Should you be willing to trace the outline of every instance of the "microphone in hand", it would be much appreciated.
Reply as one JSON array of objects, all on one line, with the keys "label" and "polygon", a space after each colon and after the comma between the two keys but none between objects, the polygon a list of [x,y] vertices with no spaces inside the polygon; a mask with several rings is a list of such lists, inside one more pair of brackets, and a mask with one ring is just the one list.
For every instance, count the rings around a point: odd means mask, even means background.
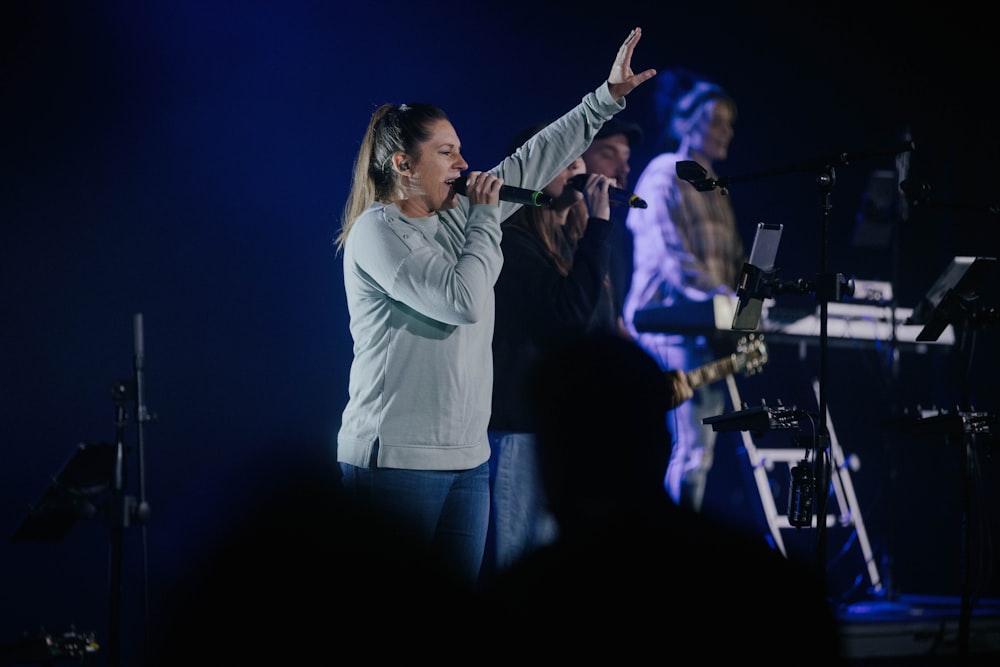
[{"label": "microphone in hand", "polygon": [[[499,198],[500,200],[532,206],[550,205],[553,198],[540,190],[534,191],[524,188],[514,186],[502,185],[499,192]],[[453,184],[453,189],[459,194],[467,196],[467,177],[463,176],[456,179]]]},{"label": "microphone in hand", "polygon": [[[610,201],[622,203],[634,208],[647,208],[647,203],[642,199],[636,195],[610,185],[609,190]],[[588,174],[578,174],[570,179],[570,183],[573,187],[582,192],[586,186],[588,178]]]}]

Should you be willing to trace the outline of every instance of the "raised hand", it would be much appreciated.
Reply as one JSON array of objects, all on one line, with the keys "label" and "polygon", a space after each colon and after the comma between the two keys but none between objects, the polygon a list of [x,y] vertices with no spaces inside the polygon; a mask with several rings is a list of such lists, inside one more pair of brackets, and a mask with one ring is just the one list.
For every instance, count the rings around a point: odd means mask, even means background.
[{"label": "raised hand", "polygon": [[642,35],[641,27],[636,27],[629,34],[619,49],[608,78],[609,92],[617,99],[626,95],[643,83],[656,75],[656,70],[651,68],[636,74],[632,71],[631,61],[634,50]]}]

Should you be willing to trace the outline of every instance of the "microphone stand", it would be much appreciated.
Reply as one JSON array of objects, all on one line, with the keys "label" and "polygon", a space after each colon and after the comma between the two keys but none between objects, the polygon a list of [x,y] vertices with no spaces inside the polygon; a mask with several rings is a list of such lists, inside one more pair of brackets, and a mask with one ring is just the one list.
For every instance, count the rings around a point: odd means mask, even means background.
[{"label": "microphone stand", "polygon": [[[827,419],[828,305],[831,295],[817,286],[816,294],[820,305],[820,328],[819,349],[820,361],[818,398],[819,408],[819,435],[816,442],[814,464],[816,492],[814,496],[816,500],[817,534],[817,570],[825,581],[826,535],[826,501],[829,491],[831,466],[829,448],[829,435]],[[820,281],[827,277],[829,212],[832,208],[831,194],[835,181],[835,169],[832,163],[824,166],[816,180],[822,198],[821,209],[821,226]]]},{"label": "microphone stand", "polygon": [[[819,431],[815,445],[813,491],[817,518],[816,567],[821,580],[826,580],[826,499],[829,493],[831,472],[827,415],[828,304],[830,300],[839,300],[841,293],[848,297],[853,291],[853,281],[845,281],[840,274],[833,275],[827,273],[829,213],[832,208],[831,194],[836,181],[836,167],[861,159],[896,155],[914,149],[913,141],[905,141],[901,145],[887,151],[874,151],[850,154],[844,153],[807,160],[793,166],[773,169],[736,177],[714,179],[707,176],[707,171],[695,161],[679,161],[676,168],[678,177],[692,184],[698,191],[708,191],[718,187],[723,194],[728,194],[729,184],[770,176],[803,171],[817,171],[816,183],[821,195],[821,234],[820,267],[814,290],[820,306],[819,365]],[[798,287],[812,291],[813,285],[797,280]]]},{"label": "microphone stand", "polygon": [[907,203],[914,208],[920,207],[948,209],[976,213],[984,213],[1000,220],[1000,205],[980,206],[954,202],[943,202],[932,200],[930,196],[931,189],[928,183],[906,179],[900,182],[900,188],[903,192]]},{"label": "microphone stand", "polygon": [[[896,213],[892,220],[890,232],[890,276],[892,292],[888,305],[889,309],[891,330],[887,362],[892,417],[898,419],[902,411],[899,400],[901,393],[901,351],[899,342],[897,313],[901,263],[901,234],[903,225],[909,218],[908,202],[905,196],[899,196],[901,185],[908,177],[910,165],[910,151],[902,151],[895,158],[897,188]],[[882,569],[883,597],[893,602],[898,596],[895,586],[895,551],[897,544],[895,521],[889,520],[885,548],[882,555]],[[897,500],[898,459],[897,448],[890,446],[888,452],[889,517],[895,516],[895,504]],[[908,127],[905,132],[904,141],[913,141]]]},{"label": "microphone stand", "polygon": [[132,387],[125,381],[119,381],[112,387],[112,395],[115,402],[115,441],[114,464],[109,514],[111,540],[110,545],[109,643],[109,665],[119,665],[120,623],[120,606],[124,528],[127,523],[127,498],[125,494],[127,469],[126,462],[127,447],[125,443],[126,404],[130,397]]},{"label": "microphone stand", "polygon": [[[145,399],[145,363],[143,319],[142,313],[135,313],[133,320],[134,371],[136,386],[136,394],[137,454],[138,460],[137,473],[138,481],[137,485],[138,501],[133,507],[134,517],[140,524],[141,529],[143,556],[143,572],[148,572],[147,541],[147,523],[151,510],[146,498],[145,477],[145,437],[144,424],[152,419],[148,411]],[[149,617],[147,603],[144,607],[144,627],[147,635],[144,644],[148,646]],[[148,603],[149,595],[148,586],[148,577],[143,576],[144,585],[143,600]]]},{"label": "microphone stand", "polygon": [[[144,423],[150,419],[145,403],[144,372],[144,348],[142,314],[134,314],[133,325],[133,381],[118,381],[111,390],[115,403],[115,420],[116,434],[115,457],[110,509],[111,538],[110,569],[109,638],[109,666],[114,667],[121,665],[121,592],[124,530],[135,521],[140,522],[143,530],[143,545],[145,545],[145,522],[149,515],[149,506],[145,499],[144,468]],[[138,500],[126,494],[127,484],[127,456],[128,448],[125,443],[126,404],[130,398],[134,398],[137,430],[138,476]],[[143,597],[148,600],[148,590]],[[148,612],[146,626],[148,630]]]},{"label": "microphone stand", "polygon": [[[969,653],[969,646],[971,627],[971,582],[970,571],[972,564],[971,534],[969,524],[972,506],[972,472],[975,459],[975,433],[964,429],[961,441],[961,472],[962,506],[960,527],[961,543],[960,579],[961,583],[959,626],[959,657],[962,664],[967,660]],[[964,316],[958,328],[960,358],[964,369],[962,392],[962,405],[964,409],[972,410],[969,385],[971,376],[973,352],[975,344],[977,321],[976,315],[960,305],[961,300],[954,298],[954,305]]]},{"label": "microphone stand", "polygon": [[677,176],[690,183],[699,191],[707,191],[719,188],[722,194],[728,194],[730,184],[744,182],[761,178],[800,172],[824,172],[837,166],[845,166],[856,161],[869,158],[890,156],[914,150],[916,146],[912,140],[906,140],[896,147],[886,150],[839,154],[805,160],[795,165],[770,169],[747,174],[715,179],[708,177],[705,169],[695,161],[681,161],[677,163]]}]

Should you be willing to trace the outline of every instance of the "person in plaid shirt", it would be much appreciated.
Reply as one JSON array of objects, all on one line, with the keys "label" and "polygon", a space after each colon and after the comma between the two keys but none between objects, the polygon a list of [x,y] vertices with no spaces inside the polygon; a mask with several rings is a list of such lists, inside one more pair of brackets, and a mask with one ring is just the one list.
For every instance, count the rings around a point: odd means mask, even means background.
[{"label": "person in plaid shirt", "polygon": [[[623,309],[624,323],[639,344],[658,360],[662,368],[691,370],[733,351],[713,349],[706,336],[663,332],[638,332],[633,322],[637,311],[709,300],[716,294],[734,294],[746,257],[729,195],[717,189],[703,192],[676,176],[676,163],[693,159],[715,178],[714,164],[727,158],[737,113],[736,103],[721,86],[681,69],[661,73],[657,81],[657,109],[670,150],[654,157],[640,173],[634,192],[648,203],[647,208],[630,209],[626,222],[634,238],[632,282]],[[725,391],[717,385],[706,384],[696,389],[694,398],[667,414],[674,440],[665,485],[675,502],[701,511],[716,438],[711,426],[702,424],[702,418],[722,414],[725,408]]]}]

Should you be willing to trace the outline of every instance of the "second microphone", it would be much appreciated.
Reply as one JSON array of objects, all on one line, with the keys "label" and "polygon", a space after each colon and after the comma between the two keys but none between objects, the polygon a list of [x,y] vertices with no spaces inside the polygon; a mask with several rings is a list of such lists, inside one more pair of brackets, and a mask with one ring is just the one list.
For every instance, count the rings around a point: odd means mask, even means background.
[{"label": "second microphone", "polygon": [[[609,189],[609,195],[612,202],[617,202],[626,204],[630,207],[637,208],[647,208],[647,203],[642,199],[636,195],[612,186]],[[578,174],[570,179],[570,183],[573,187],[582,192],[586,185],[588,178],[588,174]]]}]

